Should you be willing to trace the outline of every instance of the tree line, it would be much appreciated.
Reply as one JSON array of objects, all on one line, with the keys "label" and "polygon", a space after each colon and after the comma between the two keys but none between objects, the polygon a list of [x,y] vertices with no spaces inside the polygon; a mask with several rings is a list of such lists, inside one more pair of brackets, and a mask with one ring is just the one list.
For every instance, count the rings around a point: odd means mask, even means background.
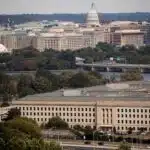
[{"label": "tree line", "polygon": [[[11,76],[1,72],[0,75],[0,101],[2,101],[4,105],[13,99],[24,97],[28,95],[32,95],[37,93],[41,93],[50,92],[61,89],[70,88],[81,88],[99,85],[104,85],[108,83],[114,83],[118,82],[115,78],[115,76],[113,77],[108,78],[104,76],[97,72],[92,71],[88,72],[86,72],[80,71],[76,73],[70,72],[63,72],[59,75],[53,74],[50,71],[42,69],[38,69],[35,74],[29,75],[22,74],[20,75],[15,76]],[[121,81],[125,81],[142,80],[143,78],[140,72],[136,71],[130,71],[132,72],[128,72],[121,74],[120,78]]]},{"label": "tree line", "polygon": [[146,46],[138,48],[138,50],[135,46],[129,45],[121,47],[117,47],[113,45],[105,43],[98,43],[95,48],[83,48],[75,51],[69,50],[63,51],[59,51],[51,49],[47,49],[43,52],[39,52],[39,51],[31,47],[26,48],[18,50],[13,50],[13,54],[1,54],[0,57],[0,70],[9,71],[27,71],[36,70],[40,68],[47,69],[47,70],[68,69],[72,69],[76,68],[75,61],[75,57],[80,57],[84,58],[86,63],[89,63],[103,61],[109,59],[110,57],[119,58],[121,59],[116,59],[116,61],[120,63],[141,64],[150,64],[150,46]]},{"label": "tree line", "polygon": [[36,74],[32,75],[27,75],[23,74],[15,76],[11,76],[3,73],[0,73],[0,97],[3,102],[7,102],[12,100],[14,98],[18,98],[23,97],[27,95],[32,95],[37,93],[41,93],[50,92],[64,88],[80,88],[98,85],[102,85],[108,82],[103,76],[98,73],[94,72],[80,72],[73,74],[75,73],[69,72],[64,72],[59,75],[53,74],[46,70],[41,69],[37,70]]}]

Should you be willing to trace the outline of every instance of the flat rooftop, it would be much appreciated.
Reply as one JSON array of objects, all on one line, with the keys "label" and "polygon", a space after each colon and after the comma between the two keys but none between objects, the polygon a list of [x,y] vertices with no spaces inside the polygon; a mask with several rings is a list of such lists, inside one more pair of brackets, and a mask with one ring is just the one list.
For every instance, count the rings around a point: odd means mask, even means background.
[{"label": "flat rooftop", "polygon": [[60,89],[60,90],[49,93],[45,93],[32,95],[29,95],[23,98],[19,99],[21,101],[22,99],[22,101],[26,100],[31,101],[35,100],[39,101],[43,100],[47,101],[48,100],[56,100],[58,101],[65,100],[72,101],[70,100],[82,101],[87,100],[92,101],[101,99],[104,100],[150,100],[150,83],[148,80],[147,82],[143,81],[135,82],[137,81],[133,82],[130,82],[114,84],[110,84],[99,86],[90,87],[86,88],[72,89]]}]

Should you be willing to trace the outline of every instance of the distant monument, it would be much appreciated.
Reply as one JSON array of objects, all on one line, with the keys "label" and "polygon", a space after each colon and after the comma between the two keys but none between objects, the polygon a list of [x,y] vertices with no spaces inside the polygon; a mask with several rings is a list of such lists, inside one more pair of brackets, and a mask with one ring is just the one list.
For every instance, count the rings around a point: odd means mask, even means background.
[{"label": "distant monument", "polygon": [[87,26],[100,26],[99,17],[99,16],[94,3],[92,3],[91,8],[89,12],[87,14],[86,22]]}]

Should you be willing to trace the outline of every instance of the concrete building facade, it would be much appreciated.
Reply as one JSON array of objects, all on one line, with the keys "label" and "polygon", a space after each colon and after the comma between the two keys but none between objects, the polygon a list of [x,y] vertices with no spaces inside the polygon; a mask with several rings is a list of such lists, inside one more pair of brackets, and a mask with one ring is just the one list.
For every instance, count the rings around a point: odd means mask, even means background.
[{"label": "concrete building facade", "polygon": [[[71,90],[71,94],[63,94],[63,90],[57,91],[53,93],[48,93],[37,95],[30,96],[23,98],[19,100],[13,101],[13,106],[19,108],[22,116],[31,118],[38,122],[38,124],[43,124],[47,123],[50,118],[57,116],[61,117],[64,121],[68,122],[69,126],[72,127],[75,125],[87,126],[96,127],[97,130],[110,131],[115,127],[118,132],[127,132],[129,128],[133,128],[133,131],[137,132],[140,128],[144,128],[148,131],[150,131],[150,106],[149,97],[146,93],[146,89],[144,90],[135,88],[138,84],[129,85],[123,84],[113,85],[109,86],[109,93],[106,89],[101,89],[101,87],[95,87],[84,89],[84,92],[81,88],[78,93]],[[112,89],[110,88],[117,88],[117,85],[124,88]]]}]

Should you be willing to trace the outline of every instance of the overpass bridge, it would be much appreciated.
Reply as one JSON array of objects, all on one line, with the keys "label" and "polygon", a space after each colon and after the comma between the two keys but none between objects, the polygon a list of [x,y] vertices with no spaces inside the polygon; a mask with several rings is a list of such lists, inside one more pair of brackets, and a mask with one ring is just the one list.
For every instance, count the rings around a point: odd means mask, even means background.
[{"label": "overpass bridge", "polygon": [[127,64],[111,63],[94,63],[90,64],[86,63],[76,63],[76,66],[86,70],[92,70],[111,72],[124,72],[129,70],[138,69],[142,72],[150,72],[150,64]]},{"label": "overpass bridge", "polygon": [[[62,150],[116,150],[118,149],[118,145],[109,144],[107,145],[100,145],[102,146],[96,145],[90,145],[76,144],[62,143],[60,143],[60,145],[62,148]],[[132,146],[131,145],[131,150],[139,150],[137,149],[144,150],[148,150],[150,149],[144,146],[134,146],[136,147]]]}]

